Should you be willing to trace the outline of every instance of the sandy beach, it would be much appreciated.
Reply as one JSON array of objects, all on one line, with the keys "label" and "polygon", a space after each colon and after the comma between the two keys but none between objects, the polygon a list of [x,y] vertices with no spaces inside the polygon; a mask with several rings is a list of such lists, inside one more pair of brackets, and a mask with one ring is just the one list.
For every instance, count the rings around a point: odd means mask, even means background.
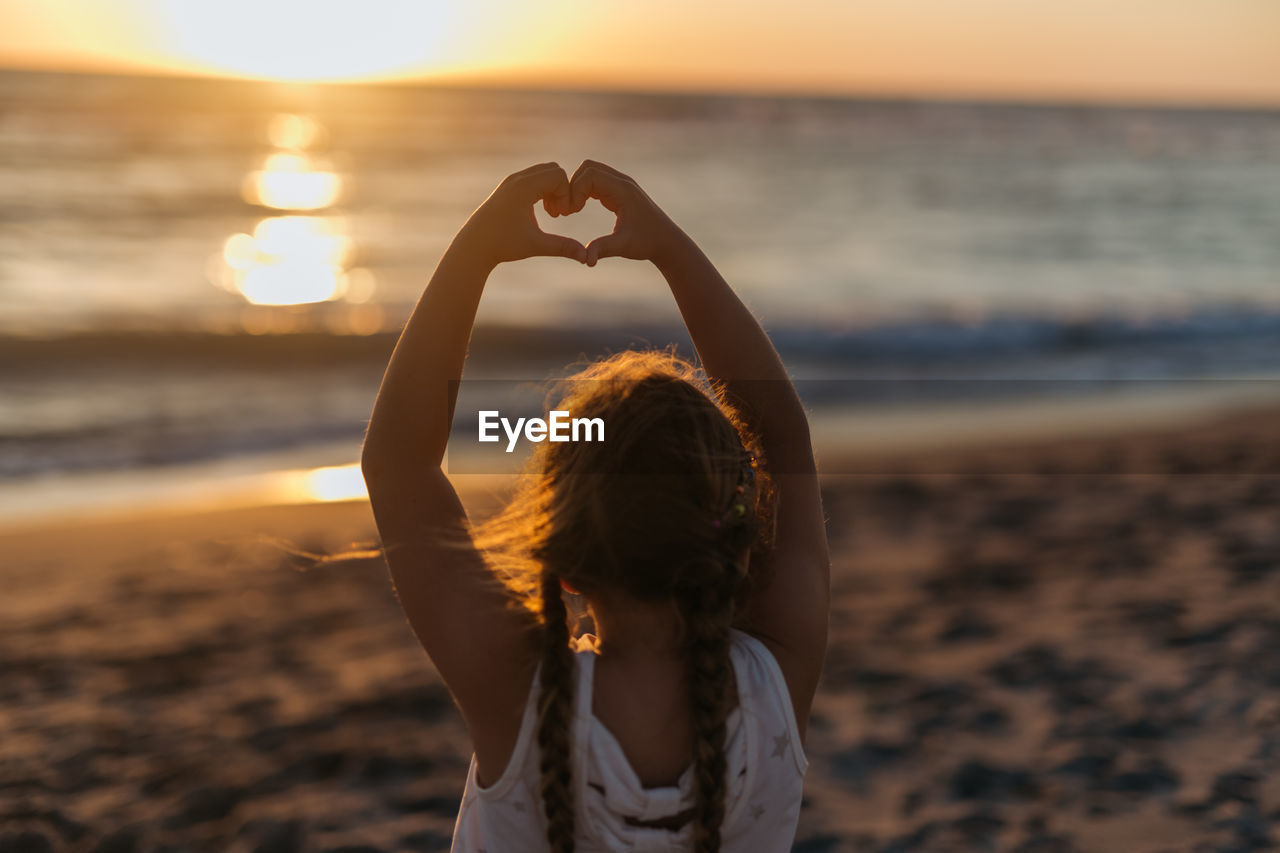
[{"label": "sandy beach", "polygon": [[[1280,837],[1280,410],[1250,412],[1206,424],[1060,441],[1040,440],[844,460],[824,483],[833,561],[832,642],[806,748],[811,763],[796,849],[804,851],[1181,851],[1266,849]],[[470,751],[459,714],[404,621],[379,558],[317,564],[297,552],[334,553],[375,537],[367,503],[347,502],[183,513],[155,511],[92,519],[29,519],[0,533],[0,851],[402,851],[447,849]],[[491,494],[464,485],[464,499],[476,514],[493,505]]]}]

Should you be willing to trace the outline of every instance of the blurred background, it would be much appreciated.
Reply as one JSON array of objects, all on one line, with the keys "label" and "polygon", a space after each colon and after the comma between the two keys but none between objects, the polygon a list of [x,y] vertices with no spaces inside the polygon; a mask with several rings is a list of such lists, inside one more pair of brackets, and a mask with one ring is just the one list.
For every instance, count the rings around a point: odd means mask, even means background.
[{"label": "blurred background", "polygon": [[[600,159],[630,173],[698,240],[765,323],[797,378],[828,381],[804,391],[825,442],[983,433],[996,417],[988,407],[1104,393],[1119,405],[1160,397],[1159,418],[1191,399],[1270,395],[1265,379],[1280,363],[1280,60],[1274,48],[1280,9],[1265,0],[1029,4],[1007,0],[757,4],[595,3],[367,3],[3,0],[0,45],[0,467],[7,507],[33,511],[156,485],[224,482],[243,473],[350,464],[393,340],[451,235],[502,176],[534,162]],[[538,259],[500,269],[483,302],[471,376],[538,380],[570,360],[631,342],[682,340],[678,317],[655,271],[623,260],[593,271]],[[584,240],[612,227],[601,209],[554,226]],[[1058,423],[1064,408],[1040,408]]]}]

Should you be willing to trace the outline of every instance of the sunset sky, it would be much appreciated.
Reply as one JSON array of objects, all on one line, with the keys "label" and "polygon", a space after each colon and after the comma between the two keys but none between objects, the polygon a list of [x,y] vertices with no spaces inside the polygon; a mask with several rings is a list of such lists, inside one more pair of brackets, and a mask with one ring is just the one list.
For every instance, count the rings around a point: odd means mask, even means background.
[{"label": "sunset sky", "polygon": [[1280,104],[1280,3],[1275,0],[786,0],[782,2],[642,0],[470,0],[466,2],[362,0],[0,0],[0,67],[209,74],[304,80],[440,80],[522,86],[771,91],[992,98]]}]

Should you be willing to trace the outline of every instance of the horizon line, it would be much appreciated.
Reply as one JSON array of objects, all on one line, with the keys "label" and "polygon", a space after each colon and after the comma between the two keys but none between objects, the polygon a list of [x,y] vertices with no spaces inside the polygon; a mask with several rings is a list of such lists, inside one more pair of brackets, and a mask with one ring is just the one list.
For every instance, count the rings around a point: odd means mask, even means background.
[{"label": "horizon line", "polygon": [[174,68],[149,69],[134,67],[111,68],[0,64],[0,73],[114,77],[192,82],[253,84],[286,88],[389,88],[581,95],[616,95],[761,99],[823,100],[878,103],[960,104],[982,106],[1129,109],[1208,112],[1280,112],[1280,100],[1248,97],[1182,98],[1175,96],[1124,94],[1109,96],[1066,93],[958,92],[922,89],[856,88],[786,85],[773,87],[757,84],[739,86],[700,84],[666,86],[623,81],[600,84],[562,80],[553,76],[523,82],[504,75],[450,74],[319,80],[301,80],[265,77],[229,72],[189,70]]}]

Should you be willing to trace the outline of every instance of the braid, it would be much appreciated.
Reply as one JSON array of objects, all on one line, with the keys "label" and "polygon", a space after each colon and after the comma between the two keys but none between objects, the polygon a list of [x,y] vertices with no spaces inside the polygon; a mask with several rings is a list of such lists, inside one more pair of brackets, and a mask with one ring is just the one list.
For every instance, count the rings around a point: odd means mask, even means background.
[{"label": "braid", "polygon": [[573,660],[570,652],[566,608],[562,597],[559,576],[544,569],[541,581],[542,610],[544,622],[544,644],[540,680],[540,694],[537,737],[541,754],[540,769],[541,773],[540,790],[547,822],[547,837],[552,853],[574,853],[574,812],[571,784],[570,745],[570,724],[573,688],[572,670]]},{"label": "braid", "polygon": [[694,732],[695,813],[694,846],[696,853],[719,853],[721,842],[721,826],[725,813],[726,773],[725,742],[730,660],[729,654],[735,572],[732,567],[727,567],[723,579],[693,593],[685,600],[684,613],[687,629]]}]

